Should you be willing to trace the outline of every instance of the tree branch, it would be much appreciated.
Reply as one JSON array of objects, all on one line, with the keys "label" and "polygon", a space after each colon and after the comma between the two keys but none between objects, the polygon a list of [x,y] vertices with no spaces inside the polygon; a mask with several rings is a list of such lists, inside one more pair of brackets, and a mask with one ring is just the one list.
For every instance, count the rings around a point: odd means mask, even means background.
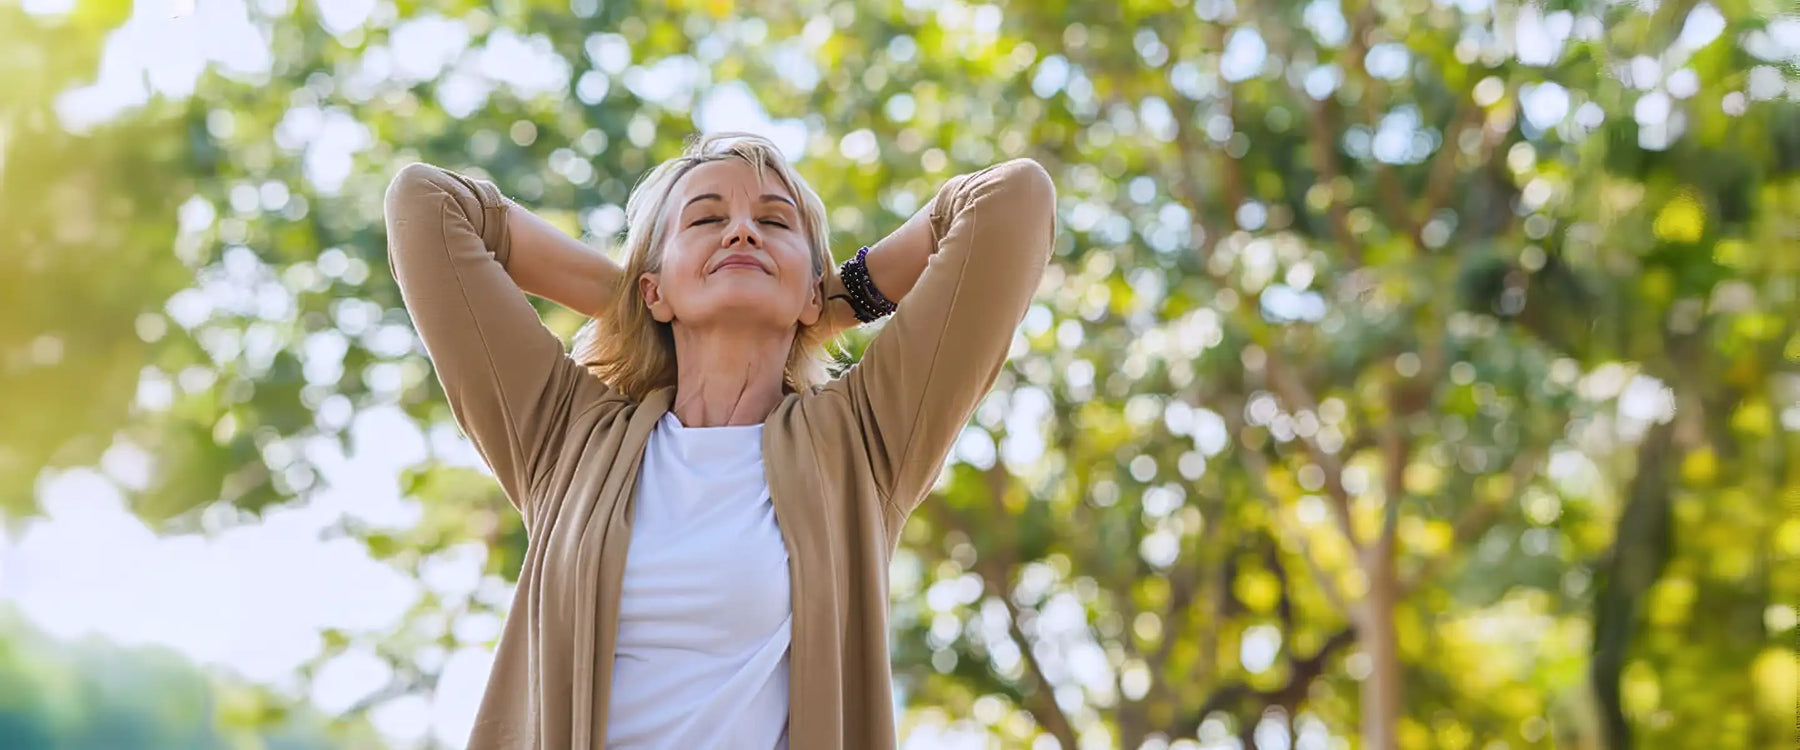
[{"label": "tree branch", "polygon": [[[1067,716],[1056,702],[1053,689],[1032,649],[1030,640],[1021,627],[1018,607],[1011,598],[1007,573],[1016,563],[1014,546],[1010,539],[1000,549],[978,558],[975,571],[982,580],[989,595],[1002,602],[1007,612],[1009,636],[1019,648],[1032,689],[1027,698],[1026,710],[1065,747],[1076,747],[1076,735]],[[1003,494],[1010,478],[996,461],[995,469],[988,472],[986,476],[990,502],[997,508],[1003,507]],[[958,514],[943,502],[926,503],[940,520],[940,526],[959,528],[963,526]]]},{"label": "tree branch", "polygon": [[[1268,471],[1268,462],[1259,452],[1245,449],[1240,445],[1240,453],[1254,493],[1268,508],[1271,514],[1271,525],[1282,535],[1294,544],[1310,574],[1318,583],[1322,592],[1330,604],[1345,613],[1346,617],[1355,620],[1354,610],[1333,576],[1329,575],[1319,563],[1304,532],[1286,531],[1286,526],[1281,521],[1281,509],[1278,501],[1268,489],[1264,477]],[[1234,435],[1241,429],[1241,417],[1230,417],[1228,424]],[[1242,408],[1234,410],[1233,414],[1241,414]]]},{"label": "tree branch", "polygon": [[1514,460],[1509,471],[1512,482],[1510,495],[1500,500],[1474,503],[1466,507],[1453,523],[1453,539],[1444,552],[1426,558],[1408,575],[1403,578],[1400,585],[1400,599],[1409,596],[1420,586],[1435,577],[1456,551],[1472,543],[1490,529],[1507,507],[1517,505],[1537,472],[1545,454],[1541,450],[1519,454]]},{"label": "tree branch", "polygon": [[1427,340],[1421,348],[1421,372],[1413,378],[1389,382],[1387,401],[1395,407],[1380,429],[1380,443],[1383,453],[1383,485],[1384,499],[1382,525],[1376,544],[1390,545],[1397,528],[1400,502],[1403,496],[1405,472],[1414,442],[1406,429],[1405,420],[1425,409],[1449,365],[1443,338],[1438,337]]},{"label": "tree branch", "polygon": [[[1343,466],[1338,457],[1324,450],[1314,435],[1300,437],[1311,458],[1325,474],[1324,484],[1337,525],[1353,550],[1362,548],[1353,527],[1348,490],[1343,483]],[[1288,367],[1282,354],[1271,348],[1266,358],[1265,367],[1271,384],[1283,401],[1287,402],[1291,411],[1309,411],[1316,414],[1318,407],[1316,400],[1299,379]]]},{"label": "tree branch", "polygon": [[[1369,30],[1380,23],[1380,13],[1371,1],[1349,19],[1350,33],[1342,59],[1346,70],[1365,88],[1359,99],[1364,120],[1370,127],[1375,127],[1381,118],[1377,98],[1385,100],[1387,92],[1384,84],[1369,74],[1365,65],[1368,48]],[[1403,190],[1391,166],[1377,158],[1369,159],[1379,195],[1390,218],[1389,223],[1403,234],[1417,241],[1420,233]]]},{"label": "tree branch", "polygon": [[1327,663],[1339,651],[1354,643],[1357,637],[1353,627],[1344,627],[1332,633],[1321,647],[1311,655],[1295,660],[1288,680],[1280,687],[1270,690],[1257,690],[1240,681],[1230,682],[1216,690],[1193,711],[1177,720],[1168,732],[1171,737],[1191,737],[1197,732],[1200,724],[1210,714],[1248,701],[1264,705],[1289,702],[1297,704],[1303,699],[1312,681],[1322,674]]},{"label": "tree branch", "polygon": [[1178,157],[1179,177],[1170,181],[1178,198],[1189,210],[1190,235],[1196,240],[1196,253],[1198,260],[1203,263],[1208,259],[1222,232],[1209,229],[1206,225],[1202,192],[1199,186],[1198,177],[1204,171],[1194,166],[1199,148],[1193,141],[1192,128],[1188,123],[1192,118],[1176,117],[1174,139]]},{"label": "tree branch", "polygon": [[1458,103],[1450,122],[1446,127],[1438,152],[1434,154],[1428,167],[1422,210],[1415,218],[1415,224],[1420,228],[1421,236],[1415,238],[1423,249],[1422,229],[1432,218],[1434,214],[1448,204],[1450,197],[1450,189],[1456,173],[1457,156],[1460,152],[1460,136],[1465,129],[1479,122],[1480,110],[1475,106],[1472,98],[1466,93],[1458,96]]},{"label": "tree branch", "polygon": [[1077,747],[1077,738],[1069,719],[1055,699],[1054,688],[1044,675],[1044,671],[1031,646],[1031,642],[1020,626],[1019,608],[1012,600],[1002,572],[998,581],[992,563],[978,563],[976,567],[990,595],[1002,602],[1007,611],[1009,636],[1019,648],[1021,656],[1027,667],[1026,672],[1033,684],[1027,708],[1040,725],[1044,727],[1066,748]]},{"label": "tree branch", "polygon": [[[1170,577],[1170,596],[1169,605],[1163,615],[1162,638],[1151,655],[1149,665],[1153,674],[1160,678],[1152,682],[1152,696],[1165,692],[1166,686],[1160,676],[1165,673],[1164,666],[1179,633],[1187,627],[1197,588],[1198,560],[1191,560],[1188,564],[1177,569]],[[1207,531],[1217,524],[1208,523]]]},{"label": "tree branch", "polygon": [[[1192,123],[1198,118],[1177,116],[1174,139],[1180,158],[1180,178],[1172,182],[1182,186],[1183,197],[1190,211],[1191,232],[1197,239],[1196,248],[1198,259],[1203,262],[1210,258],[1214,248],[1228,233],[1237,229],[1236,210],[1243,200],[1244,190],[1240,164],[1221,149],[1216,148],[1225,196],[1221,224],[1208,226],[1204,219],[1206,207],[1197,177],[1208,171],[1196,166],[1208,148],[1194,140]],[[1209,49],[1223,49],[1223,26],[1211,25],[1206,28]],[[1229,109],[1235,102],[1235,85],[1230,85],[1221,97],[1226,104],[1228,116],[1234,118]],[[1176,55],[1170,55],[1163,71],[1165,79],[1169,68],[1177,61]]]},{"label": "tree branch", "polygon": [[1308,114],[1309,138],[1315,168],[1318,172],[1319,182],[1328,192],[1329,200],[1327,209],[1329,224],[1335,239],[1345,249],[1349,268],[1362,266],[1361,247],[1349,228],[1347,206],[1337,195],[1335,186],[1340,175],[1336,157],[1335,125],[1331,116],[1332,106],[1329,98],[1315,104]]},{"label": "tree branch", "polygon": [[350,717],[359,716],[365,712],[387,701],[413,694],[429,694],[435,690],[439,681],[440,673],[436,671],[425,671],[414,669],[405,669],[393,675],[385,685],[354,703],[342,712],[342,716]]},{"label": "tree branch", "polygon": [[1404,491],[1404,479],[1411,440],[1396,420],[1389,423],[1384,433],[1384,481],[1383,516],[1380,530],[1376,544],[1382,546],[1391,544],[1397,528],[1400,504]]}]

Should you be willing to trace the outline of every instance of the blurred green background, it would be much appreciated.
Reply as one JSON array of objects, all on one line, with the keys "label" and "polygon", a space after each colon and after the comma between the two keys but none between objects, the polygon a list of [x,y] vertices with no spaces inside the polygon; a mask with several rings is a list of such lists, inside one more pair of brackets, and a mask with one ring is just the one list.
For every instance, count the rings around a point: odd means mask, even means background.
[{"label": "blurred green background", "polygon": [[[0,747],[460,747],[526,543],[520,524],[456,430],[386,269],[380,197],[389,177],[413,159],[485,175],[565,228],[610,251],[630,185],[696,130],[751,129],[773,136],[825,198],[838,257],[894,227],[950,175],[1018,155],[1045,163],[1061,191],[1055,260],[997,387],[965,431],[937,493],[912,519],[893,570],[892,648],[905,747],[1154,748],[1793,748],[1800,698],[1800,65],[1800,12],[1783,0],[1597,2],[1481,0],[891,2],[252,0],[0,2],[0,585]],[[567,336],[581,319],[544,302],[547,324]]]}]

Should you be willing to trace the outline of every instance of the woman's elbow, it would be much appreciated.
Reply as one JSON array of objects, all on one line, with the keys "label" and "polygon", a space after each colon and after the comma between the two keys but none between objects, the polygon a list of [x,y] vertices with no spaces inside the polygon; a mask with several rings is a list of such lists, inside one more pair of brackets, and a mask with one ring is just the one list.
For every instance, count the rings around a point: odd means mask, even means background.
[{"label": "woman's elbow", "polygon": [[1000,216],[1007,226],[1042,232],[1046,251],[1053,231],[1057,189],[1046,169],[1034,159],[1021,157],[998,163],[974,173],[963,176],[961,184],[954,187],[950,207],[940,218],[947,223],[955,215],[979,206],[983,216]]},{"label": "woman's elbow", "polygon": [[488,236],[486,216],[477,181],[443,168],[420,162],[413,162],[402,167],[390,181],[384,197],[384,211],[390,234],[403,222],[434,224],[440,220],[463,224],[492,248],[496,240]]},{"label": "woman's elbow", "polygon": [[995,178],[1006,192],[1018,194],[1025,201],[1046,212],[1054,211],[1056,192],[1054,184],[1047,170],[1036,160],[1026,157],[1020,157],[997,164],[994,168]]},{"label": "woman's elbow", "polygon": [[389,183],[384,196],[384,208],[389,215],[395,215],[403,205],[431,196],[440,196],[448,192],[448,181],[452,179],[443,169],[421,162],[414,161],[402,167]]},{"label": "woman's elbow", "polygon": [[1044,250],[1047,255],[1053,237],[1056,205],[1056,188],[1047,170],[1036,160],[1020,157],[996,165],[997,191],[1006,195],[1008,210],[1021,227],[1039,227],[1043,233]]},{"label": "woman's elbow", "polygon": [[417,265],[421,259],[443,254],[431,249],[439,235],[437,224],[442,215],[447,196],[451,195],[450,174],[441,168],[419,162],[412,162],[400,169],[390,181],[384,195],[383,211],[387,240],[387,258],[390,271],[398,281],[402,276],[403,267]]}]

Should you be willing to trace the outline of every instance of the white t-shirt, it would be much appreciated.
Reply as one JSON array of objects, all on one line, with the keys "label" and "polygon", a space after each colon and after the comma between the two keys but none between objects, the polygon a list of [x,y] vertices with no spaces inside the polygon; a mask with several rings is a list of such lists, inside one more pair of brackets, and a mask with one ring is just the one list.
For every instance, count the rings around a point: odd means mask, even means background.
[{"label": "white t-shirt", "polygon": [[613,680],[606,729],[607,748],[787,749],[789,658],[792,612],[788,559],[764,474],[761,425],[688,428],[671,412],[659,422],[649,439],[634,500],[632,532],[623,580]]}]

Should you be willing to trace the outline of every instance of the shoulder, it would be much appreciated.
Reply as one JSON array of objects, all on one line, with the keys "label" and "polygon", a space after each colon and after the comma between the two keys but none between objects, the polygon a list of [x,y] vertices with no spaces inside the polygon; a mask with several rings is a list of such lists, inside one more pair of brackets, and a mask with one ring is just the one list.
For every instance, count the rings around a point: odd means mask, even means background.
[{"label": "shoulder", "polygon": [[861,451],[861,439],[853,399],[845,392],[846,384],[839,378],[796,392],[789,392],[770,414],[765,422],[766,428],[773,431],[778,439],[811,444],[810,449],[816,453],[839,451]]},{"label": "shoulder", "polygon": [[567,433],[571,440],[598,445],[616,444],[617,432],[644,423],[652,425],[667,411],[672,400],[669,393],[658,391],[650,393],[643,399],[633,399],[608,386],[601,378],[584,368],[580,368],[578,384],[572,389],[566,406],[570,429]]}]

